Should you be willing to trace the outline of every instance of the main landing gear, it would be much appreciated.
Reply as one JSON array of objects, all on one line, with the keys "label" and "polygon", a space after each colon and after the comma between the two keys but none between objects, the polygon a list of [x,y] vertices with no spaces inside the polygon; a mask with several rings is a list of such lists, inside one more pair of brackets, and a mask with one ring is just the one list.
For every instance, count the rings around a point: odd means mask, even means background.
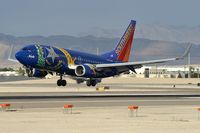
[{"label": "main landing gear", "polygon": [[97,82],[96,80],[90,79],[91,80],[87,80],[86,83],[87,86],[96,86]]},{"label": "main landing gear", "polygon": [[64,81],[62,78],[62,75],[60,75],[60,79],[58,80],[57,81],[57,85],[60,86],[66,86],[67,83],[65,79]]}]

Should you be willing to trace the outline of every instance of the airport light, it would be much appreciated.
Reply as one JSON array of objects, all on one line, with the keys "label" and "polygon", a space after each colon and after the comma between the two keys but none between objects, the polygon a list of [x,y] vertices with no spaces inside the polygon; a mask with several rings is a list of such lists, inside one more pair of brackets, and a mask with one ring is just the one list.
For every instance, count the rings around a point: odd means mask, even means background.
[{"label": "airport light", "polygon": [[134,115],[134,111],[136,115],[135,115],[137,118],[138,114],[138,109],[139,107],[138,106],[130,105],[129,107],[128,105],[129,112],[130,110],[130,117],[133,117]]},{"label": "airport light", "polygon": [[67,113],[68,115],[70,109],[71,111],[70,111],[72,115],[72,109],[74,106],[75,105],[69,104],[65,104],[63,107],[63,113]]},{"label": "airport light", "polygon": [[5,111],[9,109],[11,105],[12,104],[7,104],[9,103],[5,104],[0,104],[0,109],[3,111]]},{"label": "airport light", "polygon": [[200,118],[200,113],[199,115],[200,111],[200,108],[197,108],[198,114],[198,121]]}]

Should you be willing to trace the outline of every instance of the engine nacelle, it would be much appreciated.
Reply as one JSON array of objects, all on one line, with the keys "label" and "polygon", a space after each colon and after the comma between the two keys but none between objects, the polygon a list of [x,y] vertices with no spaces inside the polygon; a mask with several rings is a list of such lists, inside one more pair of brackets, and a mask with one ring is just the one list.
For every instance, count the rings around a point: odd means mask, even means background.
[{"label": "engine nacelle", "polygon": [[46,71],[42,71],[37,69],[26,69],[26,72],[29,77],[31,77],[44,78],[48,73]]},{"label": "engine nacelle", "polygon": [[97,73],[97,71],[96,71],[94,66],[93,65],[83,64],[85,65],[80,65],[76,66],[75,70],[75,74],[80,77],[92,77],[96,75]]}]

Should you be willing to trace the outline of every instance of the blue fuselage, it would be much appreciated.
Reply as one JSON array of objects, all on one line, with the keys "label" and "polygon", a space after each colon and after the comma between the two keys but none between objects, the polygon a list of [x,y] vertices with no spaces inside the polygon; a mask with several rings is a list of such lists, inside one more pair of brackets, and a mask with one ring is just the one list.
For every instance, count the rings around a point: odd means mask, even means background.
[{"label": "blue fuselage", "polygon": [[[72,50],[55,47],[48,46],[35,44],[31,44],[23,48],[15,54],[17,60],[21,63],[28,68],[33,68],[44,71],[48,71],[55,72],[63,74],[65,74],[73,76],[77,76],[75,72],[75,66],[80,65],[85,65],[89,64],[89,68],[91,72],[95,70],[92,69],[92,65],[99,64],[104,64],[113,63],[116,61],[109,60],[104,57],[92,54],[80,52]],[[82,77],[91,78],[102,78],[112,76],[119,74],[115,68],[111,69],[97,72],[99,73],[94,72],[94,74],[91,74],[82,76]]]}]

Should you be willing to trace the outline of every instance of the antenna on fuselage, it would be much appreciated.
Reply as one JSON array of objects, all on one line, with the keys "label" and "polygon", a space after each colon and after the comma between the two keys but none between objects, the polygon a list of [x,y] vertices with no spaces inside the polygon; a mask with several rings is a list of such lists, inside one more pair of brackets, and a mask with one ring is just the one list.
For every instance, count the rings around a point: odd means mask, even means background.
[{"label": "antenna on fuselage", "polygon": [[99,55],[99,49],[98,47],[96,52],[98,52],[95,54]]}]

